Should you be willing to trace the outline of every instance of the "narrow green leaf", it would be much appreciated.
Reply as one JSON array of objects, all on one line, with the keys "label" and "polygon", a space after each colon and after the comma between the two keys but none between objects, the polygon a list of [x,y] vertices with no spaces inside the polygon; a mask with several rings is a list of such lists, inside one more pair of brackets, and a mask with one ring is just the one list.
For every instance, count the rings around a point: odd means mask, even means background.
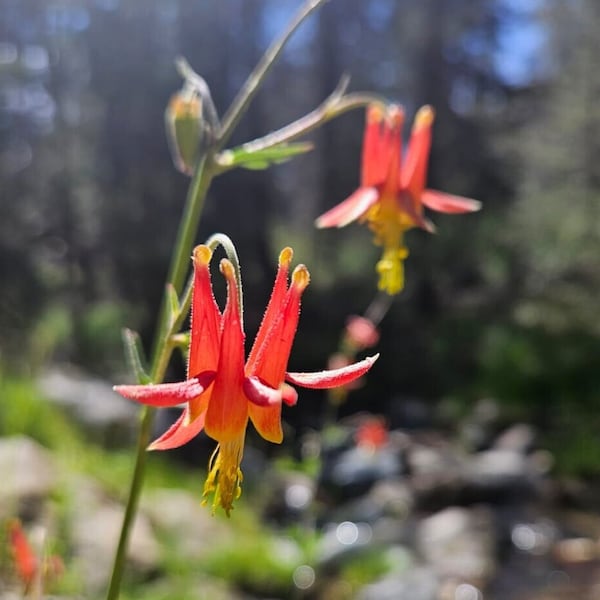
[{"label": "narrow green leaf", "polygon": [[138,384],[147,384],[152,382],[151,377],[147,374],[146,363],[140,338],[137,333],[129,329],[123,329],[123,338],[128,365]]},{"label": "narrow green leaf", "polygon": [[265,169],[272,164],[277,164],[285,162],[296,156],[312,150],[313,144],[309,142],[297,142],[299,143],[281,144],[261,150],[247,151],[243,145],[223,152],[218,155],[217,160],[220,165],[226,167],[240,167],[257,170]]},{"label": "narrow green leaf", "polygon": [[167,323],[172,324],[179,318],[179,314],[181,309],[178,296],[174,287],[172,284],[167,284],[165,292],[166,294],[167,300],[166,304],[168,313],[167,317]]}]

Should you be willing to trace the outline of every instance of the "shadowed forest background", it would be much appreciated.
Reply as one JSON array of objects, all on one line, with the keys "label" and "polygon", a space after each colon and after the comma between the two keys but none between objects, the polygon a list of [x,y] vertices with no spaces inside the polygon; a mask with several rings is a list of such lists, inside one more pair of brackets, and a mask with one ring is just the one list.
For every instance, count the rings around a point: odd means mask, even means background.
[{"label": "shadowed forest background", "polygon": [[[411,397],[439,404],[450,418],[480,398],[495,398],[511,417],[532,420],[545,434],[545,443],[555,450],[559,468],[594,474],[600,466],[599,420],[600,170],[600,35],[600,5],[594,0],[333,0],[302,26],[251,107],[233,142],[243,143],[312,110],[332,91],[343,72],[352,76],[350,90],[372,89],[406,107],[409,122],[419,105],[432,104],[437,112],[429,177],[429,186],[483,201],[482,213],[456,218],[436,214],[437,236],[414,230],[408,234],[407,286],[382,323],[381,357],[369,375],[367,386],[352,393],[344,412],[366,409],[393,417]],[[188,179],[173,168],[165,138],[163,112],[171,94],[181,85],[173,61],[182,54],[206,80],[221,114],[298,2],[283,0],[70,0],[0,0],[0,368],[29,375],[50,362],[71,362],[113,380],[124,375],[121,328],[138,329],[149,344]],[[314,151],[269,171],[242,171],[217,179],[209,195],[198,243],[218,229],[232,237],[241,255],[246,298],[246,326],[250,340],[262,316],[280,247],[289,243],[312,273],[290,368],[321,369],[336,347],[347,315],[363,312],[373,297],[377,252],[365,227],[317,231],[313,219],[346,197],[357,185],[364,114],[358,110],[330,123],[310,137]],[[285,417],[298,425],[318,423],[322,399],[304,392],[296,410]]]}]

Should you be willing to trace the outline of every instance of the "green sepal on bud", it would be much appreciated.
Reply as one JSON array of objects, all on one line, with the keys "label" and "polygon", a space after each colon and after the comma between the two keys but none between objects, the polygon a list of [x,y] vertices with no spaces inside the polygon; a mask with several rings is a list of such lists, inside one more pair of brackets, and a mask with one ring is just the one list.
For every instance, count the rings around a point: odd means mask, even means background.
[{"label": "green sepal on bud", "polygon": [[178,63],[178,67],[185,80],[181,89],[172,96],[165,111],[165,123],[169,148],[176,168],[187,175],[192,175],[200,159],[214,141],[220,126],[216,110],[213,103],[208,86],[204,80],[192,70],[184,60],[180,59]]}]

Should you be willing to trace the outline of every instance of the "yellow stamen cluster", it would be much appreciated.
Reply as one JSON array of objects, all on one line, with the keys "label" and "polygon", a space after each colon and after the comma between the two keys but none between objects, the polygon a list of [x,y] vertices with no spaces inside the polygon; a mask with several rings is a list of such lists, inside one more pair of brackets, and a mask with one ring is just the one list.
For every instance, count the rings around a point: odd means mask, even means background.
[{"label": "yellow stamen cluster", "polygon": [[383,247],[383,254],[376,266],[376,270],[379,274],[378,289],[392,295],[398,294],[404,287],[404,268],[403,261],[408,257],[408,250],[403,242],[404,232],[413,226],[412,221],[396,208],[394,199],[383,199],[380,203],[371,208],[364,218],[375,235],[374,243]]},{"label": "yellow stamen cluster", "polygon": [[209,472],[204,486],[203,497],[203,505],[208,504],[208,496],[213,495],[212,507],[214,513],[220,505],[229,517],[233,506],[233,502],[241,496],[241,486],[243,475],[240,466],[243,454],[244,440],[244,434],[240,437],[232,441],[220,443],[215,450],[209,463]]}]

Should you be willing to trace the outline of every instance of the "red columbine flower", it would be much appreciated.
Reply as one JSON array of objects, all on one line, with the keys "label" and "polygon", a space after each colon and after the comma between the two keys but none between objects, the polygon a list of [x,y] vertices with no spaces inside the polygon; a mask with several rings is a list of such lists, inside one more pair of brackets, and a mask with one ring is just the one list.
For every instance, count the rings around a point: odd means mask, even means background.
[{"label": "red columbine flower", "polygon": [[35,553],[31,547],[23,530],[21,523],[18,519],[12,519],[8,524],[8,528],[10,540],[10,544],[13,556],[15,569],[19,577],[26,587],[30,586],[39,568],[39,562]]},{"label": "red columbine flower", "polygon": [[270,300],[250,354],[244,364],[244,335],[239,303],[238,287],[233,266],[228,259],[221,260],[220,269],[227,282],[227,297],[225,309],[221,314],[213,295],[209,267],[212,254],[208,247],[201,245],[194,250],[194,290],[192,303],[188,377],[184,382],[153,385],[134,385],[116,386],[115,390],[127,398],[152,406],[165,407],[186,403],[181,416],[169,430],[150,445],[149,449],[163,450],[177,447],[189,441],[203,429],[219,443],[211,460],[203,496],[214,494],[213,508],[221,505],[228,515],[241,491],[242,474],[240,469],[247,423],[250,418],[261,437],[278,444],[284,439],[281,424],[281,404],[295,405],[298,394],[286,381],[305,387],[323,389],[344,385],[367,372],[378,356],[370,357],[341,369],[311,373],[285,373],[298,321],[301,296],[309,281],[309,273],[304,265],[296,266],[288,286],[289,268],[293,251],[288,247],[280,253],[278,270]]},{"label": "red columbine flower", "polygon": [[416,115],[406,155],[402,161],[401,134],[404,117],[402,109],[396,105],[388,106],[386,114],[379,105],[371,105],[367,111],[362,157],[361,185],[350,197],[319,217],[316,222],[317,227],[342,227],[356,220],[365,221],[375,234],[375,242],[383,247],[383,255],[376,267],[380,277],[378,287],[390,294],[396,294],[403,289],[403,260],[409,255],[403,241],[404,232],[414,227],[419,227],[430,232],[434,231],[434,225],[423,216],[423,205],[438,212],[459,213],[477,211],[481,205],[477,201],[425,188],[427,166],[431,143],[431,131],[435,113],[430,106],[423,106]]},{"label": "red columbine flower", "polygon": [[55,555],[43,557],[41,561],[27,539],[20,520],[15,518],[8,521],[8,530],[11,550],[13,557],[15,570],[19,578],[23,584],[26,592],[33,590],[36,584],[39,588],[41,594],[41,588],[43,584],[60,576],[64,570],[64,566],[60,557]]}]

